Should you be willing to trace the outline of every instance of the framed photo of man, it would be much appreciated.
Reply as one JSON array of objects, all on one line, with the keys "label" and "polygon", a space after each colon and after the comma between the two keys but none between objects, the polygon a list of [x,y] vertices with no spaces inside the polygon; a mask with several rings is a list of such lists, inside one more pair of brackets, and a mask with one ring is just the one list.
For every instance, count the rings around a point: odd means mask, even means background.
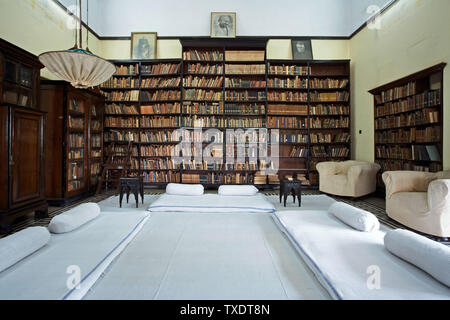
[{"label": "framed photo of man", "polygon": [[157,47],[157,32],[132,32],[131,35],[131,59],[156,59]]},{"label": "framed photo of man", "polygon": [[291,40],[292,46],[292,55],[294,60],[312,60],[313,58],[312,50],[311,41],[310,39],[293,39]]},{"label": "framed photo of man", "polygon": [[211,27],[210,36],[213,38],[236,38],[236,12],[211,12]]}]

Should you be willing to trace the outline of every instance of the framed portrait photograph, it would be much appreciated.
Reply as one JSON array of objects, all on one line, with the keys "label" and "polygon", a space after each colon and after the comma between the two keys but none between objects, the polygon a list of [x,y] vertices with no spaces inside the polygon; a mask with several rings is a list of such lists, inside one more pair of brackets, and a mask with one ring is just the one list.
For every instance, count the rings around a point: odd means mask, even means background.
[{"label": "framed portrait photograph", "polygon": [[211,27],[210,36],[213,38],[236,38],[236,12],[211,12]]},{"label": "framed portrait photograph", "polygon": [[312,50],[311,41],[310,39],[293,39],[291,40],[292,48],[292,55],[294,60],[312,60],[313,58]]},{"label": "framed portrait photograph", "polygon": [[132,32],[131,35],[131,59],[156,59],[157,47],[157,32]]}]

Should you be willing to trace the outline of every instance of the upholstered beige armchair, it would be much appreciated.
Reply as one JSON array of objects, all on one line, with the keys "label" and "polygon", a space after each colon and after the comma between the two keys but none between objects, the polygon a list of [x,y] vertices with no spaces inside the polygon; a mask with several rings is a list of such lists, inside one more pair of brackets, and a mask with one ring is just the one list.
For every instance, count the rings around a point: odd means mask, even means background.
[{"label": "upholstered beige armchair", "polygon": [[379,164],[360,161],[351,161],[335,162],[322,162],[317,164],[316,167],[319,173],[319,190],[326,193],[340,196],[359,197],[372,193],[376,190],[376,174],[381,168]]},{"label": "upholstered beige armchair", "polygon": [[410,228],[427,234],[446,238],[450,237],[450,171],[444,171],[436,173],[432,173],[411,171],[388,171],[383,173],[382,177],[386,187],[386,212],[389,217]]}]

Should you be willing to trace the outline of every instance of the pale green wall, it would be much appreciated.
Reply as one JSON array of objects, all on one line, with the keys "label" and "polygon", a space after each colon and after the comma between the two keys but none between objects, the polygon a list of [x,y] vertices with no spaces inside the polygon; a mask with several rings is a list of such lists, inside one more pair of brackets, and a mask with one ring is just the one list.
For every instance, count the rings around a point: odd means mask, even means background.
[{"label": "pale green wall", "polygon": [[[359,160],[374,161],[374,139],[373,100],[368,91],[379,86],[442,62],[448,63],[450,59],[450,18],[450,0],[400,0],[383,14],[379,20],[380,30],[365,28],[350,40],[351,72],[353,143],[353,157]],[[450,83],[450,65],[444,71],[444,159],[444,169],[450,169],[450,90],[448,90]],[[362,130],[362,135],[358,134],[358,130]]]},{"label": "pale green wall", "polygon": [[[51,51],[64,50],[73,47],[75,42],[74,31],[68,28],[68,22],[73,21],[64,11],[51,0],[0,0],[0,37],[36,55],[38,55],[46,51]],[[95,54],[100,54],[100,41],[94,36],[90,34],[89,41],[89,49]],[[41,73],[42,76],[50,79],[57,79],[45,69]],[[85,42],[86,31],[83,27],[83,42]]]}]

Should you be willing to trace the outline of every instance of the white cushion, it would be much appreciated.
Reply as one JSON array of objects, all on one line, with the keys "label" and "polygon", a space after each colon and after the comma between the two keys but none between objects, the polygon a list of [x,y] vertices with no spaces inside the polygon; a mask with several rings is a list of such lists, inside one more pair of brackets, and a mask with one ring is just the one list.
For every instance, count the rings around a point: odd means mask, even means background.
[{"label": "white cushion", "polygon": [[379,229],[380,224],[376,216],[371,213],[361,209],[352,206],[342,202],[336,202],[328,208],[328,212],[332,214],[337,218],[348,225],[360,231],[369,232],[375,231]]},{"label": "white cushion", "polygon": [[203,185],[199,184],[183,184],[169,183],[166,187],[166,193],[170,195],[179,195],[194,196],[203,195],[204,191],[204,189]]},{"label": "white cushion", "polygon": [[258,190],[255,186],[251,185],[221,185],[218,190],[218,194],[224,196],[253,196],[257,194]]},{"label": "white cushion", "polygon": [[50,239],[50,234],[46,227],[30,227],[1,239],[0,240],[0,272],[8,268],[29,255],[46,245]]},{"label": "white cushion", "polygon": [[48,227],[51,233],[66,233],[74,230],[78,228],[88,222],[94,219],[100,215],[100,208],[97,203],[85,203],[78,206],[54,217],[51,221]]},{"label": "white cushion", "polygon": [[439,281],[449,287],[450,287],[450,248],[443,244],[434,241],[410,231],[401,229],[398,229],[387,232],[384,238],[384,244],[387,250],[393,254],[425,271]]}]

